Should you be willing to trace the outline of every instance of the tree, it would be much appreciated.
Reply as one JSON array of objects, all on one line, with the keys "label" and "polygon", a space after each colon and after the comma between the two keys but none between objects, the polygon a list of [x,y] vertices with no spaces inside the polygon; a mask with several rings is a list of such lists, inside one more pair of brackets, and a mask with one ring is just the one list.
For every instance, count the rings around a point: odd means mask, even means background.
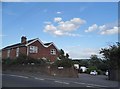
[{"label": "tree", "polygon": [[120,64],[119,66],[120,62],[120,44],[118,41],[116,44],[111,46],[111,44],[109,48],[102,48],[100,51],[101,55],[102,53],[104,57],[107,61],[108,66],[109,70],[109,79],[113,80],[117,80],[120,81],[120,77],[118,77],[120,74]]},{"label": "tree", "polygon": [[90,66],[94,66],[98,68],[99,70],[101,67],[102,60],[100,58],[99,59],[97,55],[91,55],[89,62],[90,62],[89,65]]},{"label": "tree", "polygon": [[65,57],[64,54],[64,50],[62,48],[59,53],[60,53],[60,54],[59,58],[62,59],[66,58]]},{"label": "tree", "polygon": [[66,56],[64,50],[61,49],[60,52],[60,54],[59,59],[61,60],[56,60],[53,65],[57,66],[68,67],[72,67],[73,65],[73,63],[71,59],[69,61],[69,55],[70,54],[66,53]]},{"label": "tree", "polygon": [[66,54],[66,58],[68,59],[69,58],[69,54],[67,52]]},{"label": "tree", "polygon": [[103,54],[104,58],[108,61],[109,68],[115,69],[119,69],[118,68],[120,69],[120,65],[119,66],[120,62],[120,54],[119,56],[120,52],[120,43],[118,42],[117,41],[117,45],[113,45],[108,48],[103,48],[100,50],[100,54]]}]

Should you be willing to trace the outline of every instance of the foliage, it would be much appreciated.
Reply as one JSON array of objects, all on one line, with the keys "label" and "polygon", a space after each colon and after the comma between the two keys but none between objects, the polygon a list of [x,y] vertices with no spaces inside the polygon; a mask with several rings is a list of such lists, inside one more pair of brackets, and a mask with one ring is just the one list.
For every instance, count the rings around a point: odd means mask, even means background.
[{"label": "foliage", "polygon": [[66,58],[69,58],[69,54],[67,52],[66,54]]},{"label": "foliage", "polygon": [[90,72],[96,70],[97,73],[99,74],[103,74],[103,72],[95,66],[92,66],[88,68],[86,72],[86,73],[90,74]]},{"label": "foliage", "polygon": [[54,65],[60,67],[69,67],[73,66],[73,63],[71,59],[61,59],[63,60],[58,60],[54,62]]},{"label": "foliage", "polygon": [[90,74],[90,72],[94,70],[98,70],[96,66],[92,66],[87,69],[87,73]]},{"label": "foliage", "polygon": [[120,62],[120,44],[118,41],[116,45],[113,45],[108,48],[102,48],[100,51],[101,55],[102,53],[104,57],[107,61],[108,65],[110,69],[118,69],[119,68],[120,70],[120,64],[119,66]]},{"label": "foliage", "polygon": [[39,65],[43,65],[47,63],[47,59],[46,61],[42,59],[35,59],[31,57],[24,54],[19,54],[19,55],[16,59],[12,59],[8,58],[2,60],[4,61],[1,63],[8,65],[14,65],[25,64],[29,64],[33,63]]},{"label": "foliage", "polygon": [[11,59],[9,58],[5,58],[7,59],[2,59],[2,64],[6,64],[7,65],[11,64]]},{"label": "foliage", "polygon": [[53,65],[60,67],[60,66],[63,67],[69,67],[73,66],[73,63],[71,59],[69,59],[69,55],[70,54],[66,53],[66,56],[64,50],[61,49],[60,52],[59,61],[58,59],[55,61]]}]

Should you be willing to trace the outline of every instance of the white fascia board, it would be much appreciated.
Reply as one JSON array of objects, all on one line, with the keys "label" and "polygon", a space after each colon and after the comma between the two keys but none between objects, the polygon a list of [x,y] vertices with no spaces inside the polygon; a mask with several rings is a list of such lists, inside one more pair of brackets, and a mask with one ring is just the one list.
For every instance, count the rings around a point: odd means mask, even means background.
[{"label": "white fascia board", "polygon": [[44,47],[46,47],[43,43],[39,38],[34,39],[36,40],[31,41],[31,42],[26,44],[26,46],[27,46],[35,42],[35,41],[39,41]]},{"label": "white fascia board", "polygon": [[35,41],[39,41],[43,46],[43,47],[47,48],[53,44],[58,51],[60,50],[55,46],[55,45],[52,41],[51,44],[47,45],[49,46],[44,45],[44,43],[38,38],[34,40],[29,43],[28,43],[24,46],[27,46],[35,42]]}]

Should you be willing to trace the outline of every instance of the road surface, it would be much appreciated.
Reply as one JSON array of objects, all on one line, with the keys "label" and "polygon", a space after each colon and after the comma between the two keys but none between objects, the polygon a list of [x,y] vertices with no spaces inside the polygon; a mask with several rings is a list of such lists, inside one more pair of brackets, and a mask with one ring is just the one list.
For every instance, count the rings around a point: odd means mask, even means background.
[{"label": "road surface", "polygon": [[39,75],[21,74],[23,73],[19,74],[21,73],[5,73],[3,74],[2,75],[2,87],[90,87],[100,89],[104,89],[108,88],[109,89],[109,87],[116,87],[120,86],[118,84],[118,82],[114,81],[106,80],[106,76],[98,76],[100,75],[94,76],[86,74],[81,74],[80,73],[79,78],[64,78],[54,77]]}]

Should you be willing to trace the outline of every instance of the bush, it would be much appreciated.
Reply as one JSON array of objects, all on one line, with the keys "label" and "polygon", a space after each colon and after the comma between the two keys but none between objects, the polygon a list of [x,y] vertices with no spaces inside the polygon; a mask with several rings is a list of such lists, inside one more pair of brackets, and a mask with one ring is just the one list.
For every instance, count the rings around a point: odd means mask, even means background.
[{"label": "bush", "polygon": [[57,66],[58,67],[72,67],[73,65],[73,64],[72,60],[68,59],[63,59],[55,61],[53,65]]},{"label": "bush", "polygon": [[7,59],[2,59],[2,64],[6,64],[7,65],[11,64],[11,59],[9,58],[5,58]]},{"label": "bush", "polygon": [[90,74],[91,71],[96,70],[98,72],[98,76],[99,74],[103,74],[104,73],[95,66],[92,66],[88,68],[86,72],[86,73]]},{"label": "bush", "polygon": [[88,68],[86,72],[86,73],[90,74],[91,71],[96,70],[97,71],[98,70],[97,67],[93,66],[92,66]]}]

